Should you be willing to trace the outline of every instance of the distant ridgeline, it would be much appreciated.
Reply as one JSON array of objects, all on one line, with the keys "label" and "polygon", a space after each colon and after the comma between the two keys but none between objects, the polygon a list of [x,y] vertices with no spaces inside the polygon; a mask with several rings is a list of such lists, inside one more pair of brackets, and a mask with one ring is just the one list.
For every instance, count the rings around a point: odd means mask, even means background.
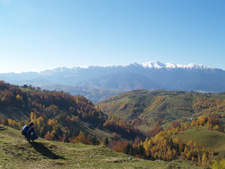
[{"label": "distant ridgeline", "polygon": [[139,64],[136,63],[125,66],[100,66],[80,67],[68,68],[62,67],[51,70],[42,71],[38,73],[36,72],[10,73],[0,73],[0,79],[4,80],[9,83],[18,85],[31,84],[32,86],[44,88],[52,90],[62,90],[70,93],[71,94],[82,94],[95,102],[106,98],[102,94],[109,96],[113,96],[119,93],[119,91],[129,91],[137,89],[158,90],[172,90],[212,92],[220,92],[225,91],[225,71],[221,69],[211,68],[201,65],[190,64],[188,65],[183,65],[167,63],[166,64],[158,62],[147,62],[149,63]]},{"label": "distant ridgeline", "polygon": [[[38,135],[49,140],[56,140],[64,142],[91,144],[102,144],[115,151],[121,152],[145,159],[170,161],[176,159],[187,160],[196,165],[202,166],[219,165],[224,161],[218,161],[225,158],[225,150],[220,147],[225,147],[225,136],[224,131],[225,117],[225,95],[221,93],[219,94],[203,94],[191,92],[179,92],[157,91],[150,92],[146,90],[137,90],[125,93],[105,100],[95,105],[84,97],[80,96],[72,96],[64,92],[48,91],[43,91],[39,88],[35,88],[30,86],[19,87],[0,81],[0,123],[19,129],[26,123],[30,121],[34,122],[34,127]],[[198,135],[205,139],[203,145],[201,139],[193,136]],[[190,138],[183,137],[184,135],[194,135]],[[216,158],[218,160],[213,162]]]}]

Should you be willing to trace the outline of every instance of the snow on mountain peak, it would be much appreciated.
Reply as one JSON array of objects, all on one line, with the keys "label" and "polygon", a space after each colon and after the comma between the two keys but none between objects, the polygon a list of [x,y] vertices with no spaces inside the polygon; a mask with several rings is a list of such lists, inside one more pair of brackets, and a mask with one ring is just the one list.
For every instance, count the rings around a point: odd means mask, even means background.
[{"label": "snow on mountain peak", "polygon": [[146,68],[154,68],[158,69],[166,67],[164,66],[166,65],[158,61],[155,61],[151,62],[143,63],[142,66]]},{"label": "snow on mountain peak", "polygon": [[179,68],[188,69],[203,69],[210,68],[201,64],[199,65],[191,63],[187,65],[177,64],[169,63],[165,63],[165,64],[158,61],[154,61],[152,62],[148,62],[140,64],[145,68],[149,68],[162,69],[160,68],[171,69]]}]

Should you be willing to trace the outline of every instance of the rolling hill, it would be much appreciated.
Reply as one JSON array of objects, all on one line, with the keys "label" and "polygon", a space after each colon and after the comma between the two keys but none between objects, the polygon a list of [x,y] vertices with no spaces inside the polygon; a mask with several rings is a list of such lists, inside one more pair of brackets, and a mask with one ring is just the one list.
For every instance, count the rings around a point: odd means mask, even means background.
[{"label": "rolling hill", "polygon": [[[214,131],[214,127],[223,133],[224,128],[225,96],[223,93],[214,94],[206,93],[208,94],[199,93],[178,91],[180,92],[157,90],[159,91],[136,90],[124,93],[107,99],[95,105],[92,102],[81,96],[72,96],[64,92],[48,91],[43,91],[39,88],[28,86],[20,87],[8,84],[4,82],[0,82],[0,123],[8,125],[20,129],[30,118],[34,123],[35,130],[39,136],[47,139],[73,143],[82,135],[90,140],[96,136],[102,143],[107,136],[110,140],[108,147],[115,151],[124,152],[129,144],[133,144],[133,151],[132,155],[136,155],[140,157],[151,159],[171,160],[176,159],[184,159],[185,153],[184,149],[177,149],[178,143],[170,138],[171,134],[175,133],[178,138],[184,142],[180,144],[188,142],[188,136],[199,144],[205,140],[205,144],[201,144],[204,148],[211,144],[215,144],[214,148],[219,157],[224,158],[223,140],[224,142],[224,134]],[[67,158],[60,153],[49,152],[48,146],[44,142],[40,144],[34,143],[30,145],[36,150],[43,149],[49,153],[53,158],[60,159]],[[207,118],[210,122],[205,121],[201,124],[208,125],[213,125],[212,131],[199,127],[201,115],[210,115],[216,113],[219,115],[212,118]],[[164,128],[164,132],[154,130],[155,134],[149,133],[159,126]],[[191,121],[190,118],[198,118],[198,121],[190,128]],[[203,149],[199,149],[197,157],[203,158]],[[174,121],[178,121],[183,125],[184,122],[189,122],[189,127],[182,126]],[[193,156],[192,163],[197,165],[198,158]],[[162,152],[160,149],[164,150],[169,145],[172,151]],[[6,154],[15,153],[14,150],[7,151],[7,149],[3,149]],[[151,144],[145,145],[149,142],[145,135],[146,134],[151,138]],[[151,147],[157,151],[149,150],[148,146]],[[5,131],[5,127],[1,127],[0,131]],[[194,133],[198,134],[202,138],[196,137]],[[20,120],[18,117],[21,114],[23,115]],[[205,163],[198,163],[198,165],[205,165]],[[219,139],[213,140],[214,136]],[[193,126],[197,126],[195,131]],[[44,155],[44,151],[39,153]],[[134,140],[131,142],[126,140]],[[135,148],[135,144],[139,146]],[[60,161],[59,165],[63,165]],[[190,146],[188,151],[191,151]],[[139,130],[143,131],[142,134]],[[88,144],[95,143],[89,142]]]},{"label": "rolling hill", "polygon": [[[29,86],[18,87],[1,81],[0,84],[0,122],[2,121],[6,124],[10,123],[9,125],[14,127],[19,128],[30,120],[34,122],[39,135],[44,137],[51,134],[51,139],[55,140],[59,140],[61,138],[65,138],[67,139],[75,137],[80,133],[84,133],[85,135],[90,137],[94,136],[100,139],[111,138],[114,130],[104,127],[104,123],[105,123],[107,119],[107,115],[101,111],[89,100],[82,96],[73,96],[63,92],[51,91],[43,91],[42,92],[40,88],[36,88]],[[135,139],[135,133],[138,136],[143,136],[143,134],[135,132],[132,136],[128,131],[122,128],[118,133],[123,133],[120,138],[130,140]]]},{"label": "rolling hill", "polygon": [[185,143],[187,143],[191,140],[190,139],[196,142],[197,146],[200,147],[204,148],[208,150],[213,150],[215,155],[217,159],[224,159],[225,157],[225,134],[217,131],[212,131],[206,128],[206,127],[199,126],[194,128],[186,130],[177,134],[172,137],[174,138],[178,138]]},{"label": "rolling hill", "polygon": [[[200,115],[205,113],[212,114],[216,112],[225,113],[225,105],[223,100],[225,100],[225,94],[221,93],[215,94],[178,91],[166,91],[160,90],[156,91],[140,90],[133,90],[135,91],[126,92],[116,96],[107,99],[97,104],[102,111],[109,115],[112,113],[118,115],[122,119],[126,121],[135,123],[138,119],[140,122],[138,125],[139,127],[144,126],[143,130],[153,127],[158,120],[162,119],[161,125],[165,128],[172,122],[176,120],[180,120],[182,121],[187,120],[190,118],[196,118]],[[209,104],[213,102],[211,106],[202,106],[205,104]],[[218,105],[213,103],[218,101]],[[201,101],[202,97],[204,99]]]},{"label": "rolling hill", "polygon": [[179,161],[179,160],[170,162],[158,161],[154,161],[144,160],[137,158],[128,159],[129,156],[125,154],[115,152],[101,146],[96,146],[79,144],[63,143],[51,141],[44,140],[39,138],[36,142],[28,143],[18,131],[9,127],[1,126],[0,124],[0,168],[21,168],[25,169],[32,168],[41,168],[45,169],[50,168],[90,168],[95,169],[100,168],[104,168],[111,169],[109,168],[120,169],[122,168],[127,169],[142,168],[167,169],[171,168],[176,169],[183,169],[192,168],[194,169],[201,168],[188,163],[184,161]]}]

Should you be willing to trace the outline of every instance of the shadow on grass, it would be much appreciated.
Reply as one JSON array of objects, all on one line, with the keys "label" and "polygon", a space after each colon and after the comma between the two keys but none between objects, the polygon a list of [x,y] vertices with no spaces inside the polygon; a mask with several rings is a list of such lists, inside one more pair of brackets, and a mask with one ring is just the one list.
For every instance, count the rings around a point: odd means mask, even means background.
[{"label": "shadow on grass", "polygon": [[40,153],[44,156],[49,158],[52,159],[66,159],[54,153],[46,147],[41,143],[34,142],[30,142],[30,143],[35,150]]}]

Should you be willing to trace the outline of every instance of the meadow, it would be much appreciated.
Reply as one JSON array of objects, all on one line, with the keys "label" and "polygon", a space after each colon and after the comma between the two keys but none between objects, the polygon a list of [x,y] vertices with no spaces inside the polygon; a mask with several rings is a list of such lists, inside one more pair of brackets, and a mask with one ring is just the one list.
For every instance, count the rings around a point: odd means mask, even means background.
[{"label": "meadow", "polygon": [[0,126],[0,168],[8,168],[19,169],[34,168],[32,169],[41,168],[45,169],[50,168],[65,168],[63,169],[72,168],[116,168],[133,169],[137,168],[142,169],[150,168],[159,169],[176,169],[201,168],[191,164],[187,162],[178,160],[170,162],[145,160],[137,158],[132,157],[129,159],[130,156],[122,153],[115,152],[103,146],[98,146],[79,144],[64,143],[44,140],[39,138],[36,142],[30,143],[27,142],[20,133],[20,131],[4,126]]}]

